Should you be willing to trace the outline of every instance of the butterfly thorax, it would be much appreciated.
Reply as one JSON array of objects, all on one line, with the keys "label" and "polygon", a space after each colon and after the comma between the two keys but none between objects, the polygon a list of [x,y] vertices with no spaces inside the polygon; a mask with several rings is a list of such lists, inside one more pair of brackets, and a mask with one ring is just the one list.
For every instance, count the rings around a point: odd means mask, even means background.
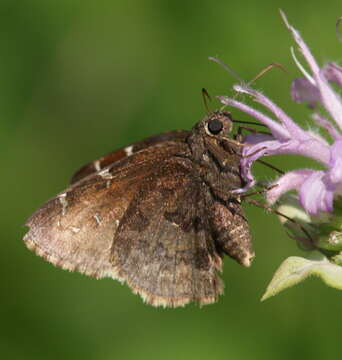
[{"label": "butterfly thorax", "polygon": [[191,150],[191,155],[193,160],[198,165],[198,169],[205,182],[211,187],[220,189],[226,193],[244,186],[244,181],[241,177],[240,172],[241,148],[241,144],[234,140],[228,136],[232,129],[232,121],[229,113],[223,112],[214,112],[195,125],[187,140]]}]

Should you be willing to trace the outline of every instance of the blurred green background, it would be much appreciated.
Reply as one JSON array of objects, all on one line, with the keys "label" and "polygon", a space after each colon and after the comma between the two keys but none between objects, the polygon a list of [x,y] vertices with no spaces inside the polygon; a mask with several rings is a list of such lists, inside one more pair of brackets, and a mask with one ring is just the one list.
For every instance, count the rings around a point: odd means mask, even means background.
[{"label": "blurred green background", "polygon": [[[182,309],[166,310],[148,307],[125,286],[109,279],[99,281],[56,268],[27,250],[22,241],[25,219],[44,202],[66,187],[72,173],[82,164],[116,148],[156,133],[173,129],[189,128],[205,114],[200,89],[205,86],[212,96],[228,94],[234,81],[223,69],[207,60],[208,56],[219,56],[246,79],[251,79],[265,66],[272,62],[280,62],[289,69],[287,74],[274,69],[256,84],[303,124],[309,119],[305,108],[292,103],[289,96],[289,87],[292,77],[299,75],[290,57],[289,46],[293,43],[278,14],[279,6],[286,11],[291,22],[301,31],[320,61],[341,60],[342,48],[335,35],[335,21],[342,13],[341,1],[197,1],[133,0],[129,1],[47,0],[0,0],[0,99],[1,227],[0,355],[2,359],[236,359],[243,359],[336,358],[340,344],[342,293],[326,287],[317,280],[311,280],[263,303],[259,300],[274,271],[284,258],[300,252],[281,228],[276,217],[256,208],[247,208],[257,255],[252,268],[246,269],[226,258],[223,277],[226,284],[226,293],[217,304],[202,308],[192,305]],[[273,162],[285,170],[304,163],[300,158],[276,157]],[[235,117],[246,118],[243,114],[236,113]]]}]

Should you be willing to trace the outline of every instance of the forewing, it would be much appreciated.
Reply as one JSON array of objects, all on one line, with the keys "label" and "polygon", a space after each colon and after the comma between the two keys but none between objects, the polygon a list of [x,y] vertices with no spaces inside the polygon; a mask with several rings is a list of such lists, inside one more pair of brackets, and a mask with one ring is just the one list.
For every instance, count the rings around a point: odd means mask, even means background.
[{"label": "forewing", "polygon": [[110,257],[114,235],[129,205],[137,195],[142,184],[146,182],[163,163],[172,155],[186,153],[188,147],[172,142],[164,142],[162,146],[156,145],[114,164],[95,174],[87,177],[71,186],[67,190],[48,202],[32,215],[26,224],[30,229],[24,238],[27,246],[38,254],[54,264],[70,271],[76,271],[97,277],[116,277]]},{"label": "forewing", "polygon": [[147,303],[156,306],[168,306],[172,307],[181,306],[193,301],[203,304],[215,302],[219,295],[223,293],[223,284],[216,271],[221,270],[221,258],[217,253],[211,233],[206,212],[211,201],[201,180],[194,175],[191,162],[184,159],[174,158],[164,163],[155,176],[144,183],[139,190],[139,194],[133,199],[122,218],[114,239],[111,256],[113,266],[117,278],[125,280],[135,293],[140,294]]},{"label": "forewing", "polygon": [[86,177],[46,204],[31,217],[27,224],[31,228],[24,239],[28,247],[54,264],[68,270],[76,271],[97,277],[111,277],[125,282],[148,303],[157,306],[181,306],[193,301],[203,304],[214,302],[223,291],[223,284],[216,271],[221,270],[221,258],[217,253],[211,233],[206,212],[211,200],[202,181],[194,175],[192,162],[184,158],[187,152],[185,144],[182,151],[172,143],[167,147],[165,142],[156,153],[150,149],[139,152],[125,161],[116,163],[99,173]]},{"label": "forewing", "polygon": [[80,168],[72,177],[71,182],[73,184],[91,174],[93,174],[114,163],[120,160],[132,155],[137,152],[158,144],[165,142],[171,141],[176,142],[183,141],[189,135],[189,131],[183,130],[176,130],[149,137],[141,141],[129,146],[118,149],[112,152],[105,155],[100,158],[89,163]]}]

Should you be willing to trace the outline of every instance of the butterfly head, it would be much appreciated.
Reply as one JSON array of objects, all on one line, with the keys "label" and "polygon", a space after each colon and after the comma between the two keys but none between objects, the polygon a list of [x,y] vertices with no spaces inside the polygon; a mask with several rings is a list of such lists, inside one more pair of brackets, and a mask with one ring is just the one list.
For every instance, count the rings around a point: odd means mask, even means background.
[{"label": "butterfly head", "polygon": [[204,120],[199,123],[199,130],[204,130],[205,134],[212,137],[226,137],[232,131],[233,125],[233,121],[230,113],[226,112],[217,111],[208,115]]},{"label": "butterfly head", "polygon": [[202,161],[202,159],[207,159],[206,154],[210,153],[214,157],[228,158],[232,152],[238,153],[241,151],[237,147],[236,141],[230,136],[233,128],[233,120],[229,112],[215,111],[206,116],[203,120],[197,123],[192,130],[186,142],[190,145],[192,154],[198,161]]}]

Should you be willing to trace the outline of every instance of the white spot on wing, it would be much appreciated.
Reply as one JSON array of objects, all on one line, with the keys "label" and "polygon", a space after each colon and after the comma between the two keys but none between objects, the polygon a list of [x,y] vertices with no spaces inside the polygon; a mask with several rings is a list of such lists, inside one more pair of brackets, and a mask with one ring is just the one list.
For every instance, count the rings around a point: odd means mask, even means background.
[{"label": "white spot on wing", "polygon": [[74,233],[78,233],[81,229],[76,227],[72,227],[74,226],[70,227],[70,230]]},{"label": "white spot on wing", "polygon": [[207,154],[203,154],[203,160],[207,162],[211,161],[210,160],[208,155]]},{"label": "white spot on wing", "polygon": [[68,205],[68,201],[66,199],[67,193],[63,193],[58,196],[59,201],[62,206],[62,215],[64,216],[66,212],[66,209]]},{"label": "white spot on wing", "polygon": [[98,172],[98,175],[105,179],[112,179],[112,176],[109,171],[109,168],[108,167],[104,169],[103,170]]},{"label": "white spot on wing", "polygon": [[102,221],[101,215],[100,217],[98,214],[95,214],[94,217],[95,220],[99,226],[101,225]]},{"label": "white spot on wing", "polygon": [[124,150],[127,156],[131,156],[133,153],[133,145],[126,147]]},{"label": "white spot on wing", "polygon": [[96,171],[100,171],[101,169],[100,161],[98,160],[94,161],[94,167]]}]

